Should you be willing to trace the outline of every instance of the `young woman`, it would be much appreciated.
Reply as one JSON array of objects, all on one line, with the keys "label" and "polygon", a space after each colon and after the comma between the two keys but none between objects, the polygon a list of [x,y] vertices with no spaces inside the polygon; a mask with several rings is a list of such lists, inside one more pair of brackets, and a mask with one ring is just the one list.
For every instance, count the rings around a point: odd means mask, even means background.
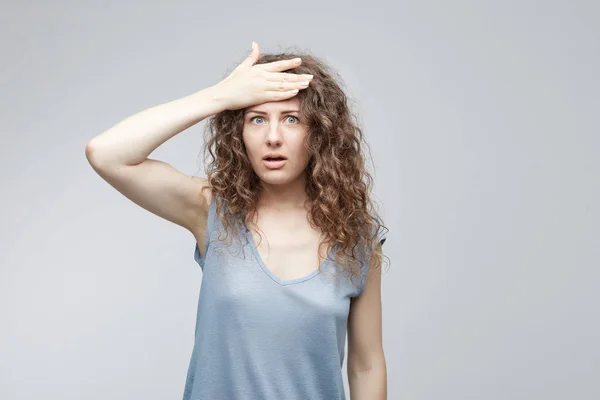
[{"label": "young woman", "polygon": [[[387,230],[374,210],[370,197],[372,178],[366,171],[361,146],[364,138],[347,105],[347,99],[329,68],[314,56],[284,53],[260,55],[254,41],[251,54],[220,83],[179,99],[136,113],[90,141],[85,154],[96,172],[122,194],[149,211],[189,230],[195,237],[194,257],[203,271],[198,307],[195,337],[183,399],[345,400],[342,372],[347,331],[348,335],[348,381],[352,400],[386,399],[386,367],[382,342],[381,297],[381,249]],[[206,177],[187,176],[165,162],[147,158],[163,142],[210,116],[205,150],[213,157]]]}]

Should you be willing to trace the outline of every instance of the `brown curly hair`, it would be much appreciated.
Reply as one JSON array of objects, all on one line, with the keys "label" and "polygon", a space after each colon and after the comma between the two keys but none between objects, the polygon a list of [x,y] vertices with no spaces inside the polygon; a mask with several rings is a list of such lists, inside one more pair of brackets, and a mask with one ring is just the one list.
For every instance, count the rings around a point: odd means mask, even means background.
[{"label": "brown curly hair", "polygon": [[[376,260],[375,266],[381,266],[382,251],[375,241],[380,228],[387,230],[378,214],[370,197],[373,180],[366,168],[363,148],[369,149],[356,117],[350,110],[348,98],[342,89],[343,82],[339,75],[318,58],[306,52],[263,53],[255,64],[261,64],[300,57],[303,64],[285,72],[297,74],[310,74],[315,75],[308,88],[299,91],[300,117],[309,126],[305,144],[311,156],[307,169],[306,191],[310,205],[308,216],[311,226],[320,228],[326,238],[319,247],[331,242],[336,265],[350,275],[352,282],[356,276],[361,283],[361,270],[370,253]],[[245,214],[255,212],[261,189],[260,181],[250,164],[242,137],[244,121],[244,109],[222,111],[212,116],[205,127],[205,164],[207,168],[207,177],[217,209],[226,231],[231,227],[235,230],[242,228],[237,225],[240,221],[245,225]],[[212,159],[207,163],[208,155]]]}]

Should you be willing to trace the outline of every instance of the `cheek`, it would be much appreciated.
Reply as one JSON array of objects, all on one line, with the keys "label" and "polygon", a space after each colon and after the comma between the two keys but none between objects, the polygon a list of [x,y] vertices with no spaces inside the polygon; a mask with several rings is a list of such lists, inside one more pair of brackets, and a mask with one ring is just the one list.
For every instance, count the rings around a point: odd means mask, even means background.
[{"label": "cheek", "polygon": [[249,156],[253,155],[257,146],[256,140],[253,140],[252,135],[247,134],[243,131],[242,137],[245,148],[248,155]]},{"label": "cheek", "polygon": [[298,140],[298,141],[294,143],[294,152],[297,159],[302,161],[305,162],[309,159],[310,155],[308,150],[304,142],[303,138]]}]

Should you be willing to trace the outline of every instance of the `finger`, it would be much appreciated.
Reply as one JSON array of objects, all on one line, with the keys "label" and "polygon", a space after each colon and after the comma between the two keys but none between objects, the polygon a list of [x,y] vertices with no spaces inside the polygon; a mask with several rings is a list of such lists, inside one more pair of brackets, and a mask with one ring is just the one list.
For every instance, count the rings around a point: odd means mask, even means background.
[{"label": "finger", "polygon": [[253,41],[253,45],[251,53],[252,63],[253,64],[257,62],[259,57],[260,53],[259,45],[257,43]]},{"label": "finger", "polygon": [[276,82],[294,82],[307,81],[311,81],[314,75],[308,74],[304,74],[284,73],[270,72],[266,72],[266,77],[267,81]]},{"label": "finger", "polygon": [[297,89],[303,89],[307,88],[309,84],[308,80],[304,81],[290,82],[285,82],[281,81],[277,82],[271,81],[266,83],[266,91],[278,91],[283,92],[292,90]]},{"label": "finger", "polygon": [[[283,60],[275,61],[270,63],[262,64],[263,69],[270,72],[275,72],[282,71],[297,67],[301,64],[301,60],[299,59],[292,59],[290,60]],[[300,60],[300,61],[294,61],[296,60]]]},{"label": "finger", "polygon": [[278,101],[290,98],[298,94],[299,91],[296,89],[297,90],[283,91],[267,91],[265,92],[270,101]]},{"label": "finger", "polygon": [[260,52],[258,44],[254,42],[252,42],[252,48],[250,53],[238,67],[244,66],[245,67],[250,67],[254,65],[257,61],[259,57]]}]

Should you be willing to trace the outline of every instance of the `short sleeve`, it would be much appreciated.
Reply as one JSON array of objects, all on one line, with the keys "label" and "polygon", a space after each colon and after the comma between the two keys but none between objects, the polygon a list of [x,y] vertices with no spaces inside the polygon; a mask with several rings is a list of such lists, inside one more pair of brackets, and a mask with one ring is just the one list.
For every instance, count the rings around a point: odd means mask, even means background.
[{"label": "short sleeve", "polygon": [[213,230],[214,224],[215,206],[214,196],[211,196],[211,201],[209,207],[207,218],[207,231],[205,237],[205,252],[204,256],[201,255],[199,247],[197,241],[195,244],[194,255],[194,259],[200,266],[202,270],[204,267],[206,256],[208,254],[209,246],[209,240],[211,236]]},{"label": "short sleeve", "polygon": [[377,242],[379,244],[383,245],[387,239],[387,234],[389,231],[389,229],[383,226],[381,226],[378,231]]},{"label": "short sleeve", "polygon": [[390,230],[382,225],[379,228],[377,235],[376,246],[368,252],[366,256],[362,267],[361,276],[361,282],[360,287],[356,296],[359,296],[363,292],[366,285],[367,278],[370,265],[371,257],[374,251],[379,244],[383,245],[387,239],[387,235]]}]

